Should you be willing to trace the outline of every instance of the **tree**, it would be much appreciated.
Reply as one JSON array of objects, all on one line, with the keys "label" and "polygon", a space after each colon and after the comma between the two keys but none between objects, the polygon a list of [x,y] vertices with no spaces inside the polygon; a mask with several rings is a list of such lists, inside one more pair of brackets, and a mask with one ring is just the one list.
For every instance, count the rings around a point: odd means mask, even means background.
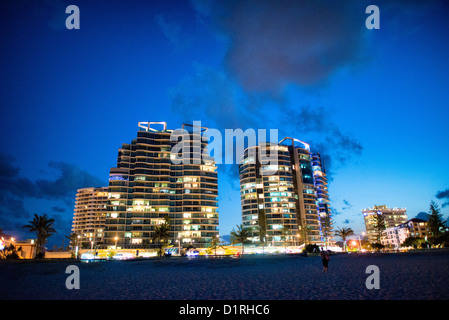
[{"label": "tree", "polygon": [[284,249],[285,252],[287,238],[291,233],[292,232],[288,230],[285,226],[284,224],[281,229],[281,239],[283,243]]},{"label": "tree", "polygon": [[335,235],[341,237],[343,241],[344,245],[344,249],[346,253],[346,241],[347,237],[354,235],[354,231],[350,228],[348,228],[342,227],[344,228],[339,228],[335,231]]},{"label": "tree", "polygon": [[247,240],[250,234],[250,232],[241,225],[236,225],[237,229],[237,232],[234,228],[231,232],[230,235],[231,244],[234,244],[241,243],[242,249],[242,256],[244,252],[244,244]]},{"label": "tree", "polygon": [[22,247],[16,248],[12,243],[8,246],[6,246],[1,250],[0,251],[0,259],[13,259],[15,260],[20,259],[19,252],[23,252],[22,249]]},{"label": "tree", "polygon": [[386,227],[385,216],[380,213],[378,213],[373,216],[373,227],[374,233],[376,237],[376,243],[380,243],[380,240]]},{"label": "tree", "polygon": [[169,233],[170,229],[170,221],[169,217],[165,217],[164,220],[166,221],[159,226],[155,227],[154,233],[151,237],[152,241],[154,241],[158,240],[159,244],[159,256],[162,256],[163,252],[163,243],[164,241],[168,241],[171,237]]},{"label": "tree", "polygon": [[412,247],[416,249],[419,246],[425,241],[423,238],[419,237],[415,237],[409,236],[411,237],[406,238],[402,244],[400,245],[403,247]]},{"label": "tree", "polygon": [[43,258],[45,254],[45,244],[47,243],[47,239],[57,231],[53,227],[54,222],[55,222],[53,218],[48,218],[46,214],[39,216],[35,213],[32,221],[29,221],[29,224],[23,226],[24,229],[28,229],[28,231],[36,233],[36,259]]},{"label": "tree", "polygon": [[265,210],[259,210],[258,217],[258,226],[256,230],[258,231],[259,235],[259,242],[261,243],[265,243],[267,236],[267,224]]},{"label": "tree", "polygon": [[210,247],[210,249],[215,250],[215,256],[217,255],[216,250],[218,249],[216,248],[222,247],[223,249],[223,242],[221,241],[219,236],[215,236],[217,237],[213,237],[209,243]]},{"label": "tree", "polygon": [[378,242],[371,244],[372,248],[376,250],[376,251],[380,251],[380,250],[385,248],[385,245],[382,244]]},{"label": "tree", "polygon": [[73,259],[74,257],[75,259],[75,250],[78,244],[78,234],[74,233],[72,233],[68,236],[65,237],[68,239],[69,239],[69,245],[71,249]]},{"label": "tree", "polygon": [[430,204],[429,214],[427,215],[428,219],[427,224],[431,233],[432,242],[436,242],[434,241],[444,233],[440,230],[444,229],[445,225],[443,221],[442,215],[439,208],[437,204],[432,200]]},{"label": "tree", "polygon": [[299,242],[302,244],[307,244],[309,239],[308,238],[309,233],[308,226],[305,225],[305,223],[301,223],[301,226],[299,228],[299,233],[300,237]]},{"label": "tree", "polygon": [[325,214],[324,219],[323,217],[322,232],[323,236],[325,240],[326,249],[329,243],[329,238],[333,237],[332,236],[333,228],[333,224],[334,224],[333,220],[329,214]]}]

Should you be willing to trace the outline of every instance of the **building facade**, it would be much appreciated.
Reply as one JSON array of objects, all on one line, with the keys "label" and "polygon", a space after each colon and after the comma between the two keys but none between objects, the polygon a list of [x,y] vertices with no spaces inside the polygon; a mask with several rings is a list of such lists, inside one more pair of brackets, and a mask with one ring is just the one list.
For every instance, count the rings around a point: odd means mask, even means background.
[{"label": "building facade", "polygon": [[386,246],[387,247],[396,249],[400,247],[403,240],[401,242],[401,238],[399,232],[399,227],[391,227],[386,229],[383,235],[380,240],[382,245]]},{"label": "building facade", "polygon": [[[168,243],[173,246],[192,245],[199,248],[207,247],[211,239],[218,235],[218,185],[215,161],[207,155],[207,140],[204,135],[208,128],[183,125],[180,136],[181,141],[172,141],[171,136],[175,131],[167,129],[165,121],[139,123],[138,137],[128,144],[123,144],[118,153],[117,166],[110,171],[105,231],[105,243],[107,247],[134,249],[154,248],[159,245],[153,238],[155,228],[169,219],[170,230]],[[179,163],[175,161],[178,155],[172,152],[172,148],[180,144],[188,151],[190,161]]]},{"label": "building facade", "polygon": [[413,218],[402,224],[397,227],[398,231],[398,235],[401,245],[407,238],[412,237],[426,239],[431,236],[431,232],[429,228],[426,220],[415,218]]},{"label": "building facade", "polygon": [[82,248],[91,248],[94,243],[97,246],[102,244],[104,240],[104,235],[105,221],[108,197],[108,187],[93,187],[89,188],[83,188],[77,190],[72,226],[71,231],[79,236],[78,239],[78,246]]},{"label": "building facade", "polygon": [[[323,245],[325,241],[323,237],[320,214],[329,214],[327,183],[325,172],[321,167],[321,160],[317,154],[315,163],[309,145],[299,140],[291,138],[285,138],[278,144],[269,143],[246,149],[239,167],[240,187],[243,226],[249,230],[251,234],[250,240],[254,243],[266,243],[274,245],[297,245],[302,243]],[[265,153],[277,152],[278,156],[277,164],[264,164],[255,156],[261,153],[261,147]],[[321,199],[319,204],[318,197]]]},{"label": "building facade", "polygon": [[376,215],[381,215],[384,217],[385,225],[386,229],[392,228],[404,223],[408,220],[405,208],[388,208],[385,204],[380,206],[375,206],[361,210],[364,217],[365,226],[366,228],[367,238],[369,242],[376,242],[378,237],[377,232],[375,228],[376,220]]},{"label": "building facade", "polygon": [[426,240],[430,233],[429,229],[427,225],[427,221],[417,218],[413,218],[397,226],[386,229],[384,235],[381,239],[381,243],[386,246],[393,248],[400,248],[406,239],[410,237],[423,238],[421,239]]},{"label": "building facade", "polygon": [[312,156],[312,165],[314,181],[316,189],[318,208],[318,213],[319,215],[322,234],[325,241],[328,245],[332,243],[333,237],[333,228],[331,219],[331,215],[329,199],[328,184],[327,178],[326,171],[324,164],[319,153],[313,153]]}]

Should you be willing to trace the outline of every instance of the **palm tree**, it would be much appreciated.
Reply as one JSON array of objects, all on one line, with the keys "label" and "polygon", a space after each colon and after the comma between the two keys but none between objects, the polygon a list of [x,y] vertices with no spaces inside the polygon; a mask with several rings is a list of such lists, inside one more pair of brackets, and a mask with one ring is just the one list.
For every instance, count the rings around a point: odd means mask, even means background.
[{"label": "palm tree", "polygon": [[223,244],[220,240],[220,237],[218,236],[214,237],[213,237],[209,243],[211,249],[214,250],[215,250],[215,256],[217,255],[216,251],[218,247],[222,247],[223,249]]},{"label": "palm tree", "polygon": [[341,237],[344,243],[344,248],[346,253],[346,240],[348,236],[354,235],[354,231],[350,228],[345,228],[344,226],[343,228],[339,228],[335,231],[335,235]]},{"label": "palm tree", "polygon": [[244,253],[244,242],[246,242],[250,234],[249,230],[244,228],[243,229],[243,225],[236,225],[237,229],[237,231],[236,232],[234,228],[231,232],[230,235],[231,244],[234,244],[241,243],[242,247],[242,256]]},{"label": "palm tree", "polygon": [[167,217],[165,217],[165,222],[159,226],[155,228],[153,235],[151,237],[152,241],[154,241],[158,240],[159,242],[160,249],[159,250],[159,256],[162,256],[163,250],[163,243],[164,241],[168,241],[171,237],[169,233],[170,231],[170,219]]},{"label": "palm tree", "polygon": [[32,221],[29,221],[29,224],[22,226],[26,229],[31,232],[36,232],[36,258],[43,258],[45,254],[45,245],[48,238],[57,231],[53,227],[54,222],[55,222],[53,218],[48,218],[46,214],[39,216],[35,213]]}]

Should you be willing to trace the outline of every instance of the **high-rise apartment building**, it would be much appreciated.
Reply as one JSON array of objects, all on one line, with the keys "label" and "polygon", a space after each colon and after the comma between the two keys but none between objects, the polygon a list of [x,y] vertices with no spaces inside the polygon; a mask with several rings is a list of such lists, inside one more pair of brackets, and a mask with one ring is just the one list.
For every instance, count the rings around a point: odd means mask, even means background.
[{"label": "high-rise apartment building", "polygon": [[375,228],[376,222],[376,215],[382,215],[384,218],[386,228],[392,228],[404,223],[408,220],[405,208],[389,208],[385,205],[378,206],[374,206],[371,208],[362,209],[362,213],[364,217],[365,224],[368,241],[372,242],[376,242],[378,237],[377,232]]},{"label": "high-rise apartment building", "polygon": [[104,242],[104,233],[105,221],[108,197],[108,187],[102,187],[98,188],[92,187],[90,188],[77,189],[72,226],[72,233],[78,234],[78,245],[82,248],[91,248],[93,244],[100,245]]},{"label": "high-rise apartment building", "polygon": [[106,246],[133,249],[157,247],[157,243],[152,238],[155,228],[169,218],[170,222],[170,238],[168,242],[176,247],[181,244],[190,244],[196,247],[207,247],[211,239],[218,235],[218,191],[216,167],[213,158],[207,156],[207,139],[203,134],[209,129],[183,124],[182,144],[189,154],[190,161],[179,163],[173,161],[178,156],[171,151],[178,141],[171,141],[171,136],[174,130],[167,130],[165,122],[140,122],[136,138],[131,143],[123,144],[118,153],[117,167],[111,168],[109,180],[109,193],[106,217],[105,240]]},{"label": "high-rise apartment building", "polygon": [[320,219],[321,228],[324,239],[328,245],[333,239],[332,227],[330,205],[329,201],[328,184],[325,166],[324,166],[323,162],[319,153],[313,153],[312,156],[312,165],[314,181],[316,189],[318,208],[318,212]]},{"label": "high-rise apartment building", "polygon": [[[243,226],[252,232],[250,240],[254,242],[264,242],[275,245],[296,245],[300,243],[317,244],[321,245],[325,243],[325,239],[323,238],[320,214],[329,214],[327,183],[325,171],[321,167],[321,160],[319,155],[315,155],[315,162],[308,144],[294,138],[285,138],[278,144],[269,143],[258,146],[247,148],[243,156],[242,162],[239,167]],[[278,160],[276,165],[265,165],[253,156],[258,154],[260,148],[264,148],[266,153],[278,152]]]}]

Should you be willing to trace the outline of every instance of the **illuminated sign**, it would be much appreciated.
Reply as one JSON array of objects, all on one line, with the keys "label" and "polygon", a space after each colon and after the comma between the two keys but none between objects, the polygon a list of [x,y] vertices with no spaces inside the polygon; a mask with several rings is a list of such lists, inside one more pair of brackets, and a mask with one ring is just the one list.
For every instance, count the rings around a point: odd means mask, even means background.
[{"label": "illuminated sign", "polygon": [[146,131],[158,131],[150,126],[152,125],[155,124],[163,125],[163,131],[167,130],[166,129],[167,123],[165,122],[138,122],[138,127],[144,129]]}]

